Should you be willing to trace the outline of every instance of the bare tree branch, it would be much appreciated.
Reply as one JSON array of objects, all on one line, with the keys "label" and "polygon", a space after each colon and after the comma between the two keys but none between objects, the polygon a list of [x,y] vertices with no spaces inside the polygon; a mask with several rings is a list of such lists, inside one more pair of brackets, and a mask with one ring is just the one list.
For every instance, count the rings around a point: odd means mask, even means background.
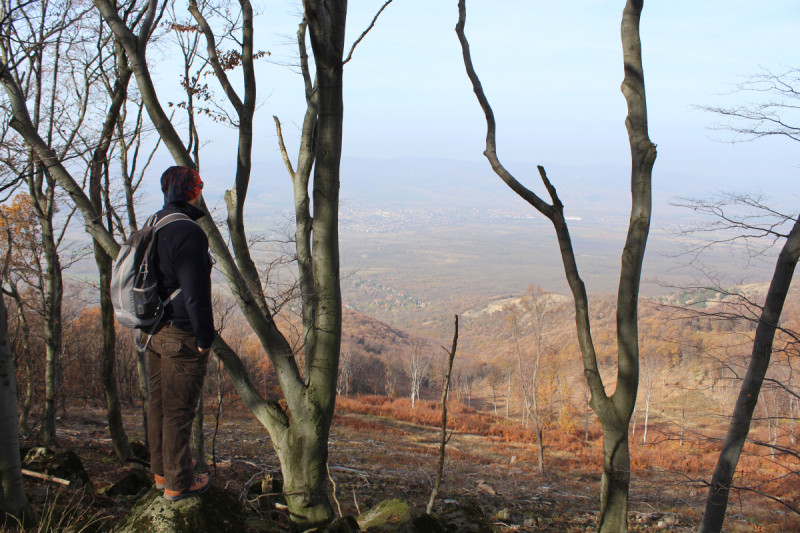
[{"label": "bare tree branch", "polygon": [[774,136],[783,137],[800,142],[800,117],[797,113],[800,109],[800,69],[794,67],[777,74],[765,68],[736,86],[731,93],[752,94],[757,100],[746,104],[729,107],[721,106],[700,106],[699,109],[710,112],[730,120],[714,125],[713,130],[733,132],[732,143],[753,141],[760,138]]},{"label": "bare tree branch", "polygon": [[356,40],[353,44],[346,58],[343,62],[343,64],[347,64],[351,60],[353,53],[358,45],[366,36],[369,32],[374,26],[377,20],[381,14],[386,8],[393,0],[387,0],[381,7],[375,15],[369,25]]}]

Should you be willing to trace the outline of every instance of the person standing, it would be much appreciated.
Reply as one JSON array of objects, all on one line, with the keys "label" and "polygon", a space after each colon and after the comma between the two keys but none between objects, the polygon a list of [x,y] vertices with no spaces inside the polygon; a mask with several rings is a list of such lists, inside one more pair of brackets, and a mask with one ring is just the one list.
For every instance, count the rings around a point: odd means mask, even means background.
[{"label": "person standing", "polygon": [[147,348],[150,392],[147,429],[151,458],[151,465],[156,487],[164,489],[164,498],[173,501],[201,494],[211,486],[210,475],[196,473],[191,456],[190,437],[195,411],[202,390],[209,354],[215,335],[211,298],[211,261],[207,236],[195,221],[206,214],[201,209],[203,183],[197,171],[187,167],[174,166],[167,169],[161,177],[161,187],[164,194],[164,206],[157,214],[158,221],[169,214],[181,213],[187,216],[163,226],[156,234],[156,272],[159,294],[163,302],[179,288],[180,292],[165,306],[163,318],[153,335]]}]

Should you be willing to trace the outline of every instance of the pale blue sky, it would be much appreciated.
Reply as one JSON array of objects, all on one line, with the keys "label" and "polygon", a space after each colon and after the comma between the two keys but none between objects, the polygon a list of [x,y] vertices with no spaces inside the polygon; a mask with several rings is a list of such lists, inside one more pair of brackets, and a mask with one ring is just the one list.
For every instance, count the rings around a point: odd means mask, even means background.
[{"label": "pale blue sky", "polygon": [[[743,1],[739,0],[645,0],[641,30],[651,138],[659,147],[653,190],[668,194],[704,194],[718,189],[759,190],[797,204],[800,145],[778,138],[734,145],[713,141],[725,135],[708,129],[716,118],[692,106],[736,103],[747,95],[726,95],[738,80],[764,66],[776,72],[800,63],[800,2],[794,0]],[[555,168],[565,165],[621,168],[605,184],[627,188],[629,155],[624,121],[625,103],[619,88],[623,76],[619,27],[623,1],[579,0],[568,2],[473,0],[468,1],[467,27],[474,63],[498,119],[498,153],[513,172],[536,163]],[[394,0],[345,68],[345,107],[344,156],[373,158],[432,157],[482,162],[486,124],[466,76],[454,28],[457,18],[456,0]],[[279,159],[271,115],[278,115],[285,124],[284,132],[293,153],[304,104],[300,77],[284,67],[263,61],[258,66],[259,102],[256,157],[265,160]],[[296,46],[291,40],[297,27],[299,7],[295,0],[258,2],[257,47],[272,52],[272,61],[295,62]],[[207,123],[201,133],[215,141],[204,148],[205,163],[234,165],[233,135]],[[362,32],[384,0],[349,1],[348,46]],[[174,75],[162,67],[158,75],[163,89]],[[536,186],[536,176],[517,176]],[[276,176],[278,182],[285,185],[286,176]],[[225,177],[219,187],[231,186]]]}]

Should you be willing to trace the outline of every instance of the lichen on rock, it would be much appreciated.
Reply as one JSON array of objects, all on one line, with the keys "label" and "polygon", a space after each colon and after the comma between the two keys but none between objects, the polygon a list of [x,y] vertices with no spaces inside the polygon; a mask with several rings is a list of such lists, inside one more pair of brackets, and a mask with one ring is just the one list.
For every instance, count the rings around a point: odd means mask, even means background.
[{"label": "lichen on rock", "polygon": [[245,528],[243,518],[244,513],[238,500],[227,491],[212,486],[206,493],[175,502],[171,502],[162,498],[162,491],[152,488],[132,509],[128,516],[113,529],[114,533],[226,533],[242,532]]},{"label": "lichen on rock", "polygon": [[405,502],[398,499],[392,499],[381,502],[361,515],[358,520],[359,525],[364,533],[445,533],[446,529],[437,519],[417,509],[412,508]]}]

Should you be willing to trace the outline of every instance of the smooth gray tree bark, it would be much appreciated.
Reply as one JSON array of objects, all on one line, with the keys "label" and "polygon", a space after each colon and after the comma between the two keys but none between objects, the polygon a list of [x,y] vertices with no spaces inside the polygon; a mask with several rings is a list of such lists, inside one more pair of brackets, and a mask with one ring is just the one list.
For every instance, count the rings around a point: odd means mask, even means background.
[{"label": "smooth gray tree bark", "polygon": [[782,311],[800,255],[800,218],[798,218],[789,234],[779,255],[762,312],[756,330],[751,359],[736,402],[730,424],[712,477],[703,517],[698,530],[702,533],[720,533],[725,518],[729,495],[739,458],[748,434],[753,415],[770,361],[775,333],[778,326]]},{"label": "smooth gray tree bark", "polygon": [[[317,83],[306,114],[298,170],[294,175],[297,228],[297,253],[300,272],[304,325],[305,372],[301,373],[289,342],[276,326],[264,294],[261,279],[251,257],[244,228],[243,211],[251,172],[252,124],[256,98],[256,85],[253,64],[252,8],[247,0],[241,0],[242,16],[241,51],[244,97],[237,94],[220,64],[213,33],[196,2],[190,2],[190,12],[207,38],[207,55],[229,101],[237,113],[239,136],[235,185],[225,195],[230,249],[209,216],[201,222],[221,269],[241,310],[269,355],[285,397],[288,412],[258,395],[237,355],[218,337],[214,347],[216,355],[223,361],[244,402],[268,430],[281,463],[288,506],[294,521],[301,525],[315,525],[329,521],[333,515],[325,490],[328,434],[333,411],[341,334],[341,298],[339,285],[338,218],[339,163],[341,155],[342,113],[342,55],[347,4],[343,1],[304,2],[305,18],[314,55]],[[195,163],[161,106],[147,68],[145,52],[151,26],[158,10],[158,1],[152,0],[138,35],[125,25],[108,0],[95,0],[95,4],[125,50],[150,118],[177,164],[194,167]]]},{"label": "smooth gray tree bark", "polygon": [[[55,185],[52,181],[45,190],[39,189],[33,184],[29,187],[35,208],[41,224],[45,256],[44,284],[42,294],[44,306],[45,374],[45,394],[42,423],[38,437],[40,442],[47,445],[56,444],[56,402],[59,389],[58,376],[58,367],[62,349],[62,314],[63,286],[62,269],[56,243],[57,238],[54,231],[53,216],[55,196]],[[39,171],[44,174],[43,168]]]},{"label": "smooth gray tree bark", "polygon": [[[115,453],[119,461],[124,462],[130,458],[131,452],[129,441],[123,423],[115,370],[116,354],[116,338],[114,312],[112,304],[110,287],[113,264],[113,258],[95,240],[93,244],[95,259],[98,268],[100,284],[100,306],[102,341],[101,348],[101,369],[100,376],[106,401],[109,430]],[[118,74],[111,96],[111,101],[100,136],[99,142],[92,155],[90,166],[89,187],[90,199],[97,213],[105,213],[106,223],[109,232],[113,232],[113,223],[110,209],[104,209],[103,199],[108,198],[110,191],[102,189],[108,185],[110,180],[104,179],[108,173],[108,155],[128,93],[127,89],[132,73],[126,64],[123,54],[117,54],[116,70]]]},{"label": "smooth gray tree bark", "polygon": [[[209,216],[200,222],[209,237],[211,248],[241,310],[268,353],[286,401],[286,408],[259,396],[238,356],[219,337],[213,345],[244,401],[269,432],[282,465],[287,502],[294,521],[303,527],[327,522],[333,515],[325,490],[328,434],[332,418],[341,334],[341,298],[339,284],[338,217],[339,168],[342,130],[342,63],[347,1],[305,1],[305,22],[314,54],[315,84],[304,68],[309,106],[304,123],[297,174],[293,174],[297,220],[297,251],[301,280],[304,334],[305,372],[301,372],[291,346],[274,322],[258,272],[249,254],[242,216],[251,170],[252,122],[256,99],[253,60],[252,9],[248,0],[239,0],[242,12],[240,37],[244,98],[239,98],[219,64],[212,32],[208,42],[209,58],[237,114],[239,133],[235,186],[227,193],[229,245]],[[125,52],[148,115],[177,164],[194,168],[195,162],[161,106],[147,66],[146,48],[165,4],[150,0],[135,27],[135,34],[109,0],[93,1]],[[8,96],[13,115],[11,123],[81,211],[88,232],[110,257],[115,257],[120,246],[83,190],[32,125],[19,84],[5,75],[4,65],[0,65],[0,79]],[[200,15],[199,25],[208,38],[198,6],[190,1],[190,13]]]},{"label": "smooth gray tree bark", "polygon": [[627,530],[628,497],[630,482],[630,464],[628,428],[635,404],[638,385],[638,296],[641,272],[651,216],[651,190],[652,170],[656,155],[655,145],[649,140],[639,26],[643,0],[628,0],[623,11],[621,30],[625,76],[621,87],[629,109],[626,121],[631,153],[631,185],[632,203],[630,221],[622,261],[617,304],[618,367],[615,392],[609,396],[600,375],[590,327],[588,299],[584,283],[580,277],[564,213],[564,207],[542,166],[537,169],[553,203],[548,203],[520,183],[506,170],[497,157],[495,136],[496,126],[494,115],[473,66],[464,29],[466,17],[465,0],[459,0],[459,20],[456,29],[462,48],[467,73],[487,120],[486,156],[495,172],[509,187],[551,221],[556,233],[566,276],[575,304],[577,333],[584,366],[584,372],[591,395],[590,404],[601,422],[604,433],[604,454],[601,487],[600,532],[618,532]]},{"label": "smooth gray tree bark", "polygon": [[[15,283],[11,282],[9,290],[4,289],[2,292],[11,296],[15,301],[17,312],[17,319],[19,323],[19,341],[20,345],[16,349],[18,358],[20,350],[22,352],[21,356],[24,360],[27,381],[22,405],[20,410],[19,421],[20,430],[24,432],[28,432],[28,420],[33,402],[35,391],[35,378],[32,359],[30,336],[30,330],[23,305],[23,301]],[[11,243],[11,237],[7,240]]]}]

